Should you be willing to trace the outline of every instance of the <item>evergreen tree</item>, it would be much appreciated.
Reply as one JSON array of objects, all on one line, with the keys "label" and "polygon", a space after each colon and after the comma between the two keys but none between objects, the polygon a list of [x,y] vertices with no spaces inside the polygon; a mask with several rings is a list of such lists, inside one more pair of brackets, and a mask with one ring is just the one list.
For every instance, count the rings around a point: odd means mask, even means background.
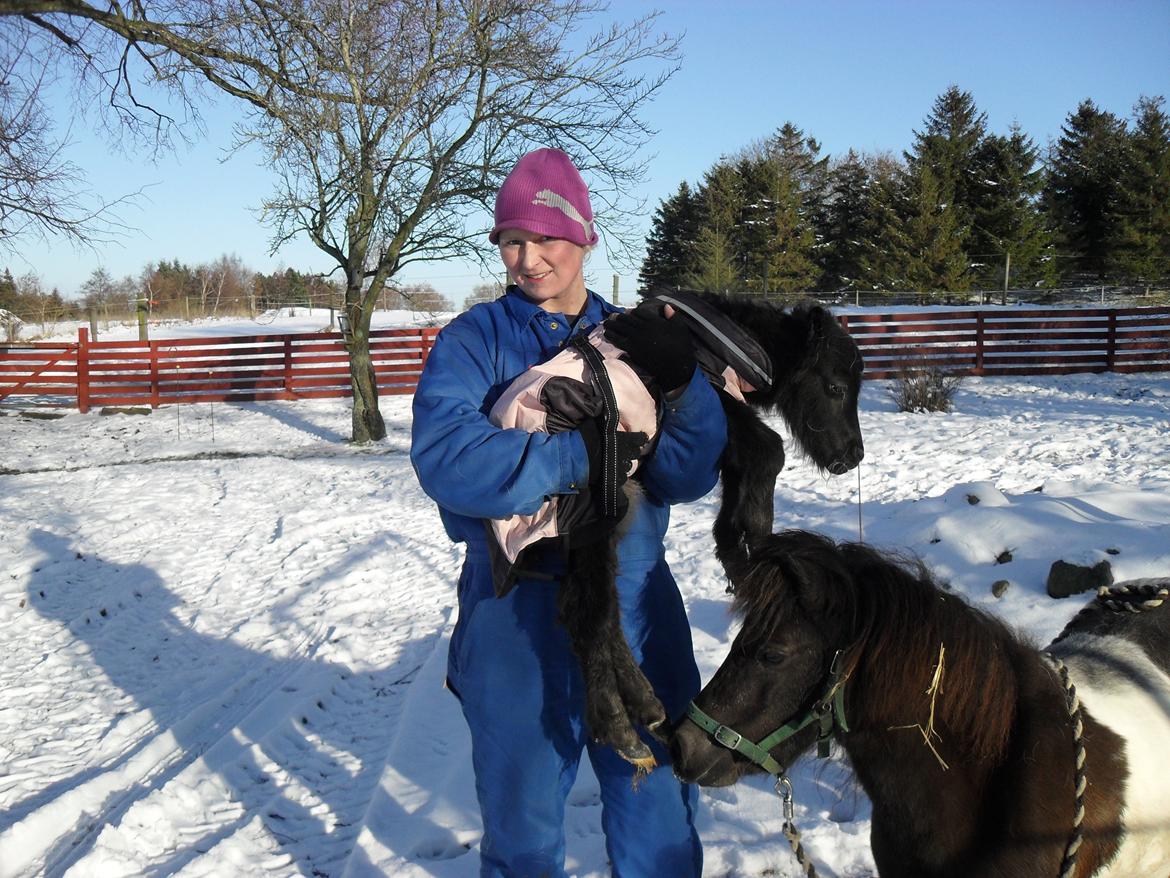
[{"label": "evergreen tree", "polygon": [[996,288],[1003,282],[1005,269],[1010,271],[1009,284],[1026,286],[1051,285],[1056,281],[1056,268],[1051,239],[1040,210],[1039,199],[1043,184],[1043,171],[1039,164],[1039,153],[1034,142],[1014,123],[1008,136],[989,135],[980,147],[976,166],[980,183],[977,190],[968,258],[988,266],[989,270],[978,274],[984,285]]},{"label": "evergreen tree", "polygon": [[1163,109],[1164,100],[1161,96],[1152,98],[1142,97],[1135,109],[1135,116],[1129,142],[1128,161],[1124,178],[1124,201],[1118,212],[1117,249],[1112,261],[1118,273],[1148,285],[1170,277],[1170,120]]},{"label": "evergreen tree", "polygon": [[647,242],[646,254],[639,275],[639,292],[646,293],[658,287],[679,288],[691,272],[699,223],[699,197],[684,180],[674,195],[664,200],[655,212]]},{"label": "evergreen tree", "polygon": [[742,265],[735,243],[735,236],[743,214],[743,181],[733,164],[721,160],[705,174],[698,196],[697,227],[693,257],[688,274],[684,278],[684,285],[703,290],[723,291],[740,287]]},{"label": "evergreen tree", "polygon": [[729,236],[718,228],[705,226],[699,232],[695,247],[695,268],[684,280],[684,285],[701,291],[724,292],[735,290],[739,285],[739,276],[736,268],[733,248]]},{"label": "evergreen tree", "polygon": [[911,213],[908,196],[909,175],[904,164],[891,156],[866,164],[870,179],[866,200],[864,234],[862,240],[862,277],[866,287],[876,290],[909,290],[911,285],[907,277],[907,264],[910,258],[911,244],[908,236],[906,219]]},{"label": "evergreen tree", "polygon": [[734,167],[741,180],[741,215],[732,238],[743,272],[743,286],[749,290],[766,292],[807,290],[814,286],[818,272],[814,259],[818,241],[818,229],[822,225],[827,184],[827,159],[820,157],[818,143],[789,121],[767,140],[743,151]]},{"label": "evergreen tree", "polygon": [[[979,112],[971,94],[951,85],[935,102],[921,132],[914,131],[914,145],[905,155],[911,177],[916,178],[926,169],[930,170],[934,180],[931,186],[937,189],[939,209],[945,212],[953,211],[956,216],[948,220],[958,230],[972,229],[974,216],[983,190],[978,168],[980,152],[987,134],[986,114]],[[959,242],[962,249],[968,249],[968,240]]]},{"label": "evergreen tree", "polygon": [[19,314],[20,303],[18,301],[18,293],[15,282],[9,269],[5,268],[2,275],[0,275],[0,309]]},{"label": "evergreen tree", "polygon": [[771,208],[761,227],[765,233],[762,245],[752,256],[762,279],[761,288],[765,294],[776,292],[790,293],[812,289],[819,273],[813,258],[816,239],[812,223],[803,215],[798,181],[779,172],[771,176],[768,194]]},{"label": "evergreen tree", "polygon": [[833,290],[853,288],[859,285],[865,273],[865,238],[871,223],[870,175],[865,163],[855,151],[850,149],[845,158],[835,164],[829,174],[830,184],[823,229],[824,237],[824,255],[822,259],[822,276],[818,286],[822,289]]},{"label": "evergreen tree", "polygon": [[1074,270],[1100,280],[1106,277],[1120,233],[1118,218],[1124,199],[1122,180],[1127,160],[1128,140],[1125,122],[1112,114],[1098,109],[1091,100],[1084,100],[1062,128],[1062,135],[1050,151],[1048,162],[1048,182],[1045,192],[1045,201],[1061,244],[1073,258],[1069,260]]},{"label": "evergreen tree", "polygon": [[921,166],[916,172],[902,171],[880,181],[872,204],[873,230],[870,236],[867,274],[876,288],[907,291],[929,292],[937,290],[960,291],[968,287],[967,261],[960,244],[965,231],[956,225],[956,215],[944,198],[944,189],[928,166]]}]

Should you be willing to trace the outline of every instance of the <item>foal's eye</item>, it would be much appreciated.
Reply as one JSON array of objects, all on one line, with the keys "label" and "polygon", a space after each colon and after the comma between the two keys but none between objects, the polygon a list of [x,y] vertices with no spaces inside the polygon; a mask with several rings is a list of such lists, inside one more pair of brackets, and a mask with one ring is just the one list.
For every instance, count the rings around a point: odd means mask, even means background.
[{"label": "foal's eye", "polygon": [[844,385],[836,383],[830,383],[828,389],[830,394],[834,396],[844,397],[846,393],[846,388]]},{"label": "foal's eye", "polygon": [[784,662],[788,655],[786,650],[778,646],[770,646],[762,648],[758,653],[757,657],[761,663],[772,665],[776,665]]}]

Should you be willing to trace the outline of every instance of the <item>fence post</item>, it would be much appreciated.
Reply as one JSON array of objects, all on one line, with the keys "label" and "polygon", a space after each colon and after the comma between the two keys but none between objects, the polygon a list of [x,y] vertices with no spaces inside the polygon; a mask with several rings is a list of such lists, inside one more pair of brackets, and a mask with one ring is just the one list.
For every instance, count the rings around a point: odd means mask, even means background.
[{"label": "fence post", "polygon": [[1107,371],[1114,371],[1117,339],[1117,310],[1111,309],[1108,316],[1106,367]]},{"label": "fence post", "polygon": [[76,356],[77,398],[78,409],[80,413],[88,413],[90,392],[89,383],[89,346],[88,329],[84,327],[78,327],[78,343]]},{"label": "fence post", "polygon": [[151,340],[148,344],[150,366],[151,408],[156,410],[160,404],[160,390],[159,359],[158,342]]},{"label": "fence post", "polygon": [[294,379],[293,374],[292,339],[291,335],[285,335],[283,346],[284,352],[284,388],[287,399],[294,399],[293,383]]},{"label": "fence post", "polygon": [[976,352],[975,375],[982,375],[984,366],[984,341],[985,335],[984,316],[984,312],[980,310],[976,312]]}]

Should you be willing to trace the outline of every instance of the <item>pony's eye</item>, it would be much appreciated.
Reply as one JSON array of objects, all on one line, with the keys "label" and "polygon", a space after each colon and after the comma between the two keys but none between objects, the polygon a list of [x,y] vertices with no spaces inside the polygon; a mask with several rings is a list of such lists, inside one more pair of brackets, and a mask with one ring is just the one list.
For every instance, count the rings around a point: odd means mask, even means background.
[{"label": "pony's eye", "polygon": [[776,665],[782,663],[787,659],[788,655],[787,651],[779,646],[774,645],[765,647],[758,652],[757,657],[763,664]]},{"label": "pony's eye", "polygon": [[843,397],[846,395],[846,389],[844,385],[835,383],[830,383],[828,389],[830,394],[834,396]]}]

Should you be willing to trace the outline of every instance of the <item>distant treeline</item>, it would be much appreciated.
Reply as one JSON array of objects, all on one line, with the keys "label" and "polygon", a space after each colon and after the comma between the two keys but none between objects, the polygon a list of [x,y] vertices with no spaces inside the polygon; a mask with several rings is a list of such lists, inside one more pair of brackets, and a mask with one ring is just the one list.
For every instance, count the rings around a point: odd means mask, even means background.
[{"label": "distant treeline", "polygon": [[[104,321],[128,319],[135,314],[140,300],[144,302],[152,319],[262,314],[273,309],[292,306],[339,307],[344,300],[343,285],[316,274],[287,269],[269,274],[252,271],[236,256],[223,256],[213,262],[191,266],[175,260],[148,263],[137,277],[114,278],[103,268],[97,268],[82,285],[76,297],[64,298],[57,289],[46,290],[38,275],[31,273],[14,278],[7,268],[0,272],[0,308],[14,313],[26,323],[45,325],[56,321],[86,319],[91,316]],[[417,284],[388,290],[378,303],[381,308],[447,312],[453,305],[428,284]]]},{"label": "distant treeline", "polygon": [[657,208],[638,281],[642,292],[661,287],[753,291],[780,295],[808,291],[953,291],[1035,288],[1109,282],[1149,287],[1170,280],[1170,126],[1161,97],[1142,98],[1126,121],[1085,101],[1068,116],[1060,137],[1043,152],[1017,124],[1004,135],[990,133],[970,93],[953,86],[938,97],[910,149],[901,156],[849,152],[841,158],[822,157],[818,141],[787,122],[775,134],[715,163],[695,187],[685,182]]}]

